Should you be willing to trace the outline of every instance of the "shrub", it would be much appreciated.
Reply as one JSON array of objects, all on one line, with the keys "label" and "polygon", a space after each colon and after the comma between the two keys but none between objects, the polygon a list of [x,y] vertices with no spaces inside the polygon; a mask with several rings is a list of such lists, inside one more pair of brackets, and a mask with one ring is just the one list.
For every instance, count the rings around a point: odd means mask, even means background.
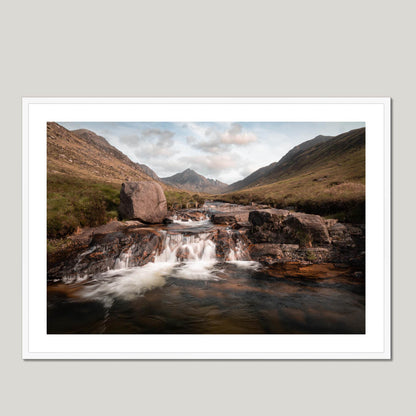
[{"label": "shrub", "polygon": [[306,259],[311,262],[316,261],[316,257],[315,253],[309,250],[307,250],[306,253]]},{"label": "shrub", "polygon": [[299,246],[303,248],[306,247],[312,247],[312,241],[313,241],[312,237],[310,233],[303,230],[298,230],[296,233],[296,238],[297,238],[299,242]]},{"label": "shrub", "polygon": [[192,194],[188,192],[184,191],[166,190],[165,195],[167,200],[167,204],[168,210],[191,208],[202,205],[205,201],[205,196],[198,194]]}]

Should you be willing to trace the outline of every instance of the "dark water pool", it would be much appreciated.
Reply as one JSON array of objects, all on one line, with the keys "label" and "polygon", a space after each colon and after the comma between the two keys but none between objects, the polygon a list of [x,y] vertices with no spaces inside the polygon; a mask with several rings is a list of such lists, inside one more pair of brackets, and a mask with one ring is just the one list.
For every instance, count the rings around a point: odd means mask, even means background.
[{"label": "dark water pool", "polygon": [[265,269],[249,262],[211,264],[151,264],[147,267],[109,272],[83,282],[69,284],[57,283],[48,285],[48,297],[47,330],[49,334],[67,333],[84,334],[106,333],[111,334],[227,334],[360,334],[365,333],[365,301],[364,280],[353,276],[353,271],[322,266],[320,270],[304,270],[302,275],[285,273],[273,268]]}]

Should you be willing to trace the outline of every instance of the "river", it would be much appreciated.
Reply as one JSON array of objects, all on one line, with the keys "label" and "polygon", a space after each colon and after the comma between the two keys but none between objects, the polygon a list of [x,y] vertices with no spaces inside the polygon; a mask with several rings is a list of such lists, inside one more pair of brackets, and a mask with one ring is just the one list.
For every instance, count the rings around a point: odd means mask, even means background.
[{"label": "river", "polygon": [[48,283],[47,330],[49,334],[95,334],[99,333],[116,334],[283,334],[348,334],[365,332],[365,295],[364,282],[354,277],[353,272],[346,267],[337,267],[331,264],[304,266],[300,275],[298,269],[278,265],[266,267],[251,260],[244,242],[234,230],[226,229],[233,237],[234,244],[230,249],[225,261],[218,261],[215,242],[209,237],[218,226],[212,224],[208,216],[196,221],[174,219],[172,224],[160,228],[164,239],[163,248],[153,261],[141,267],[130,267],[131,253],[121,255],[113,269],[85,279],[81,278]]}]

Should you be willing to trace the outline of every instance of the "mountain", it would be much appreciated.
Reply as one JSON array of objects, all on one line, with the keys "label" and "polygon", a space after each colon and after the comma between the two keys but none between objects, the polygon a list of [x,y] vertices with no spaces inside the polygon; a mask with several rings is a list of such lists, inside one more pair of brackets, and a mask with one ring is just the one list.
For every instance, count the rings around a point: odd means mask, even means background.
[{"label": "mountain", "polygon": [[71,132],[79,137],[83,138],[90,143],[99,145],[101,148],[105,149],[116,157],[130,164],[130,162],[137,166],[141,171],[156,181],[160,181],[160,179],[156,173],[150,168],[147,165],[133,162],[125,155],[113,146],[109,144],[107,140],[103,137],[98,135],[91,131],[86,129],[79,129],[71,131]]},{"label": "mountain", "polygon": [[[269,184],[287,178],[297,176],[301,173],[306,172],[318,172],[322,169],[326,169],[331,166],[337,166],[340,172],[345,171],[346,162],[353,161],[358,152],[362,158],[359,159],[359,165],[353,175],[356,179],[360,178],[364,178],[364,171],[365,165],[364,161],[365,139],[365,128],[361,128],[344,133],[334,137],[319,136],[311,141],[303,143],[290,151],[264,176],[250,185]],[[350,172],[345,172],[345,178],[350,178]],[[319,138],[318,143],[313,141]],[[319,142],[323,137],[323,142]]]},{"label": "mountain", "polygon": [[229,185],[227,192],[236,191],[247,187],[252,186],[262,181],[262,179],[268,177],[268,175],[275,171],[279,169],[279,166],[282,166],[291,161],[295,156],[312,147],[316,145],[327,141],[333,138],[333,136],[326,136],[320,135],[312,139],[304,142],[296,146],[292,149],[278,162],[274,162],[267,166],[259,169],[254,172],[242,180]]},{"label": "mountain", "polygon": [[153,179],[160,182],[161,180],[158,176],[151,168],[144,164],[141,164],[137,163],[138,167],[145,173]]},{"label": "mountain", "polygon": [[88,179],[99,180],[111,183],[120,183],[129,180],[155,180],[160,181],[157,175],[149,167],[131,161],[128,157],[113,146],[103,137],[96,134],[90,130],[82,129],[71,131],[66,129],[58,124],[50,121],[47,125],[47,140],[48,174],[63,174]]},{"label": "mountain", "polygon": [[150,168],[143,164],[135,163],[113,146],[104,138],[91,131],[83,129],[71,131],[53,122],[47,122],[47,224],[48,250],[59,250],[60,244],[55,241],[65,237],[84,227],[94,227],[118,218],[118,209],[120,202],[120,192],[121,184],[126,181],[138,181],[142,180],[157,181],[164,190],[169,209],[193,206],[201,203],[200,197],[184,190],[180,190],[164,183]]},{"label": "mountain", "polygon": [[265,203],[278,207],[294,207],[298,210],[323,215],[332,215],[336,213],[341,218],[348,220],[362,220],[365,210],[365,128],[359,128],[333,137],[319,136],[292,149],[279,161],[256,171],[243,180],[229,186],[231,190],[224,194],[215,196],[217,199],[229,202],[248,204],[253,201]]},{"label": "mountain", "polygon": [[161,178],[164,183],[182,189],[194,192],[215,193],[220,193],[225,191],[228,187],[228,185],[217,180],[211,179],[206,178],[198,173],[191,169],[187,169],[182,172],[169,177]]}]

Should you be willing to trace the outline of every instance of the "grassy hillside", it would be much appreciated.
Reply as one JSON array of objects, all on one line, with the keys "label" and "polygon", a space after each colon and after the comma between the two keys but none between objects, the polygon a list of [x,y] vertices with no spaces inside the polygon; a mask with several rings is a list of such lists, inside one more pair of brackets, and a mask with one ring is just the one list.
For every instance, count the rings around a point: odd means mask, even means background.
[{"label": "grassy hillside", "polygon": [[312,147],[296,154],[290,158],[283,158],[281,163],[277,164],[273,171],[269,171],[266,176],[257,179],[255,185],[223,195],[216,195],[215,199],[236,203],[248,204],[252,202],[261,202],[277,207],[286,207],[290,206],[297,210],[328,216],[338,217],[343,220],[362,223],[365,213],[365,129],[358,129]]},{"label": "grassy hillside", "polygon": [[47,228],[48,238],[60,238],[72,233],[79,227],[92,226],[101,225],[118,216],[117,211],[119,200],[120,185],[66,175],[54,174],[48,174],[47,187]]},{"label": "grassy hillside", "polygon": [[290,161],[295,159],[298,154],[302,154],[306,150],[316,145],[327,141],[333,138],[332,136],[326,136],[320,135],[312,139],[304,142],[296,146],[287,153],[282,159],[267,166],[261,168],[257,170],[242,180],[236,182],[230,185],[227,192],[237,191],[246,188],[251,187],[255,185],[263,182],[264,184],[264,179],[272,175],[279,170],[279,167],[287,166],[287,161],[290,166]]},{"label": "grassy hillside", "polygon": [[[120,202],[120,195],[121,183],[107,182],[60,174],[49,174],[47,182],[47,235],[49,239],[59,239],[71,234],[81,227],[91,227],[101,225],[113,219],[118,219],[118,206]],[[203,203],[205,199],[203,195],[170,189],[164,191],[167,199],[168,209],[177,209],[197,206]]]},{"label": "grassy hillside", "polygon": [[156,174],[149,167],[134,162],[113,146],[104,138],[88,130],[82,130],[70,131],[56,123],[50,122],[47,126],[47,231],[48,239],[60,239],[74,232],[80,227],[91,227],[101,225],[118,217],[119,195],[122,183],[126,181],[155,180],[160,183],[165,192],[169,209],[195,206],[203,202],[203,197],[198,193],[179,190],[160,181]]},{"label": "grassy hillside", "polygon": [[[153,180],[152,175],[148,167],[133,162],[125,155],[113,146],[108,143],[106,139],[88,130],[80,130],[72,131],[68,130],[56,123],[49,122],[47,125],[47,164],[48,174],[63,174],[95,181],[111,183],[120,183],[128,180],[132,181],[139,180]],[[169,189],[169,187],[159,181],[159,182],[164,189]]]}]

